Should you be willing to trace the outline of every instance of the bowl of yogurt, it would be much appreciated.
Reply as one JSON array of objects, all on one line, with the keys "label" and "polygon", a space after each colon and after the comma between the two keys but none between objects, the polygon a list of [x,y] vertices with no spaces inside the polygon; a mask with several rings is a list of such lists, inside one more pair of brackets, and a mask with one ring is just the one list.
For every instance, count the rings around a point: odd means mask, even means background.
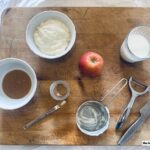
[{"label": "bowl of yogurt", "polygon": [[72,48],[75,42],[76,36],[76,31],[75,26],[72,21],[68,16],[61,12],[57,11],[44,11],[34,16],[29,22],[26,29],[26,41],[28,45],[32,52],[39,56],[43,58],[50,59],[54,59],[59,58],[67,54]]}]

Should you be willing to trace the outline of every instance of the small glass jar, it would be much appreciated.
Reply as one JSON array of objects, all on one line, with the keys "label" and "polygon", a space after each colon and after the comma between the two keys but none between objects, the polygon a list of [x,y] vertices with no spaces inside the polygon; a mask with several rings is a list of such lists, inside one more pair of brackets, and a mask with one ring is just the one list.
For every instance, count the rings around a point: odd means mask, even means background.
[{"label": "small glass jar", "polygon": [[[54,100],[61,101],[67,99],[70,94],[70,87],[68,82],[62,80],[59,80],[55,81],[51,84],[49,88],[50,94]],[[60,85],[60,89],[59,87]]]}]

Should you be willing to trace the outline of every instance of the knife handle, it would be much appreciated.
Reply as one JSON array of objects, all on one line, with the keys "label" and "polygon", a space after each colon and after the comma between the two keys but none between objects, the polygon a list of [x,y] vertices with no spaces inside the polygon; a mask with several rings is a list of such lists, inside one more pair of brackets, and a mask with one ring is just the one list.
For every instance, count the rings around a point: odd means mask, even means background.
[{"label": "knife handle", "polygon": [[144,122],[145,120],[145,118],[141,116],[142,117],[140,117],[132,124],[121,138],[118,143],[118,145],[122,145],[129,140],[140,127]]}]

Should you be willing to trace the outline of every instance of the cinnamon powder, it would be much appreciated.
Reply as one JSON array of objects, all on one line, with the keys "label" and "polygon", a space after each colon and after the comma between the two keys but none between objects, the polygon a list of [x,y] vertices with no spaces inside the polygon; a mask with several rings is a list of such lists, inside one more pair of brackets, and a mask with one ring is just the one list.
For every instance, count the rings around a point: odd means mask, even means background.
[{"label": "cinnamon powder", "polygon": [[5,75],[2,85],[4,93],[9,97],[14,99],[18,99],[23,97],[30,91],[31,85],[31,80],[27,73],[23,72],[25,71],[18,70],[14,70],[9,72]]}]

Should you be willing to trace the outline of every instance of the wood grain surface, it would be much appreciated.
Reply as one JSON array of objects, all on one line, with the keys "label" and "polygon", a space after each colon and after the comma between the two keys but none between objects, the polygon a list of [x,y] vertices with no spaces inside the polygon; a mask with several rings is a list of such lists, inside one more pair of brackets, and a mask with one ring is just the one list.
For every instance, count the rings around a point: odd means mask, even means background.
[{"label": "wood grain surface", "polygon": [[[110,101],[108,97],[103,103],[110,109],[110,122],[109,129],[103,134],[97,137],[90,137],[80,132],[76,125],[75,118],[76,110],[84,101],[93,99],[98,100],[117,82],[122,78],[126,78],[132,76],[150,86],[150,60],[133,64],[125,63],[120,57],[119,50],[124,38],[133,27],[141,25],[150,25],[150,9],[146,8],[12,8],[5,15],[1,32],[0,45],[0,59],[11,57],[19,58],[28,62],[36,72],[38,80],[38,88],[36,93],[31,102],[22,108],[12,111],[8,111],[0,109],[0,144],[41,144],[64,145],[116,145],[121,136],[130,125],[139,115],[139,110],[150,98],[148,94],[139,98],[134,105],[132,112],[122,130],[115,132],[115,126],[120,115],[130,98],[130,93],[128,87],[127,87],[114,99]],[[65,13],[72,19],[76,27],[77,33],[77,38],[74,46],[71,52],[61,59],[51,61],[40,58],[31,52],[26,43],[25,36],[25,31],[29,20],[38,13],[45,10],[58,10]],[[71,93],[67,101],[67,104],[61,109],[26,131],[23,130],[23,126],[40,114],[46,111],[57,103],[50,97],[49,90],[49,85],[55,80],[66,80],[69,82],[71,89]],[[81,76],[78,67],[78,62],[81,55],[88,50],[91,50],[100,53],[103,57],[105,61],[104,69],[101,76],[93,79]],[[150,117],[127,144],[128,145],[141,145],[143,140],[150,140]]]}]

